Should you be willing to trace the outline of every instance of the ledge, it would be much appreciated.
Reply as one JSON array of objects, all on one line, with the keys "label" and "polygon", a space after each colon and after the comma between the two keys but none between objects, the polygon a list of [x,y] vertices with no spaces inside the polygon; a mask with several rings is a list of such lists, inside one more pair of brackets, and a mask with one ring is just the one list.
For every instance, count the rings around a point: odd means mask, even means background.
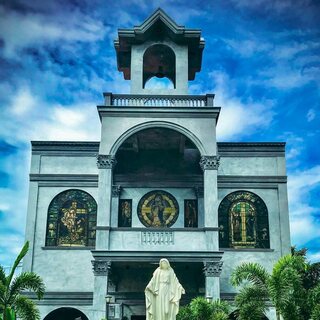
[{"label": "ledge", "polygon": [[42,246],[41,249],[44,250],[92,250],[96,248],[94,247],[84,247],[68,246],[53,246],[55,247],[51,246]]},{"label": "ledge", "polygon": [[[206,227],[200,228],[156,228],[136,227],[113,227],[112,226],[111,231],[128,231],[147,232],[196,232],[215,231],[219,231],[219,227],[212,227],[204,228]],[[97,230],[102,228],[105,229],[110,227],[98,227],[97,225]]]},{"label": "ledge", "polygon": [[96,250],[92,250],[93,257],[97,260],[102,260],[114,262],[158,262],[162,258],[167,258],[173,262],[195,262],[216,261],[220,261],[223,255],[222,251],[162,251],[118,251]]},{"label": "ledge", "polygon": [[229,251],[238,252],[273,252],[276,250],[272,249],[256,248],[220,248],[220,250],[225,252]]}]

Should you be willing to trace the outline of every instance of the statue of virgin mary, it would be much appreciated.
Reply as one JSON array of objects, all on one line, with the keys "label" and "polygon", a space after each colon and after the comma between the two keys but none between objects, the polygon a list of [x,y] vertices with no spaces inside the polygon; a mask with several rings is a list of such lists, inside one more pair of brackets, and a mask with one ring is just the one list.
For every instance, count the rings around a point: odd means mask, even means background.
[{"label": "statue of virgin mary", "polygon": [[185,294],[185,290],[179,282],[176,276],[167,259],[161,259],[158,267],[153,274],[152,278],[148,284],[145,290],[146,304],[146,320],[175,320],[177,314],[179,310],[179,303],[182,294]]}]

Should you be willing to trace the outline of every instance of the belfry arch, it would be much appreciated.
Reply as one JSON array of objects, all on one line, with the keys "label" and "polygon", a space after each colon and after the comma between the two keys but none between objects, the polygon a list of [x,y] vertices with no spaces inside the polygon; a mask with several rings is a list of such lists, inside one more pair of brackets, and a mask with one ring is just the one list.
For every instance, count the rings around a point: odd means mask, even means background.
[{"label": "belfry arch", "polygon": [[143,88],[145,88],[147,82],[154,77],[161,79],[165,78],[169,79],[172,83],[174,88],[176,87],[176,56],[173,50],[168,45],[164,44],[154,44],[147,48],[144,53],[143,58]]}]

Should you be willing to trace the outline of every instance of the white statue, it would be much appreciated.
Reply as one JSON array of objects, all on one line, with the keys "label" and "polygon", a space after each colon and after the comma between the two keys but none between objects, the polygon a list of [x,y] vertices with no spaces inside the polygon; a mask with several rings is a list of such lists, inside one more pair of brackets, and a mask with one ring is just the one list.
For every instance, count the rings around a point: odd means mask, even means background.
[{"label": "white statue", "polygon": [[161,259],[159,263],[159,267],[155,271],[152,278],[147,286],[145,290],[146,302],[146,320],[175,320],[177,314],[179,310],[179,303],[182,294],[185,294],[185,290],[179,282],[176,276],[167,259]]}]

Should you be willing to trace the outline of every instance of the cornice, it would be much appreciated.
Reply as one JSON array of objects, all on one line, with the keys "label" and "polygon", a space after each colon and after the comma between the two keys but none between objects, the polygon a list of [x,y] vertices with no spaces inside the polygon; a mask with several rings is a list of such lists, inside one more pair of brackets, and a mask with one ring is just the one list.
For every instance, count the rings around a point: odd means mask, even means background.
[{"label": "cornice", "polygon": [[105,116],[110,117],[134,117],[157,118],[159,117],[164,118],[211,118],[218,119],[221,108],[219,107],[151,107],[153,106],[145,107],[141,107],[135,106],[131,107],[105,106],[97,106],[99,114],[100,120]]}]

